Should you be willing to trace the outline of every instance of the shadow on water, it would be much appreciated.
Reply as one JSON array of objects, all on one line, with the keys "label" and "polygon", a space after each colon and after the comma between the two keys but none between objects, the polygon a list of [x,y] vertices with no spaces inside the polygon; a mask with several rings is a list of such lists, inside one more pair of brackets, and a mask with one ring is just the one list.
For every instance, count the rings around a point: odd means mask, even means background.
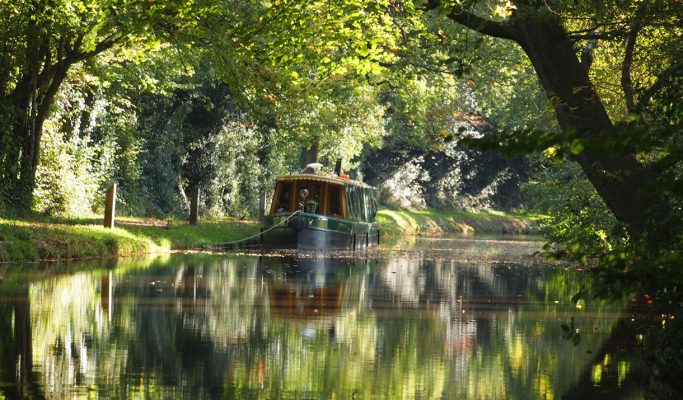
[{"label": "shadow on water", "polygon": [[[581,283],[576,271],[559,266],[543,265],[529,258],[532,241],[480,241],[458,238],[450,240],[423,240],[415,246],[358,253],[267,253],[215,255],[177,255],[163,259],[125,260],[118,265],[64,266],[32,271],[10,266],[0,267],[0,398],[24,399],[77,397],[98,398],[379,398],[394,399],[437,398],[450,399],[639,398],[637,365],[623,344],[634,334],[611,329],[622,314],[622,307],[592,301],[577,309],[569,300]],[[576,347],[564,338],[560,326],[572,318],[583,331],[581,341]]]}]

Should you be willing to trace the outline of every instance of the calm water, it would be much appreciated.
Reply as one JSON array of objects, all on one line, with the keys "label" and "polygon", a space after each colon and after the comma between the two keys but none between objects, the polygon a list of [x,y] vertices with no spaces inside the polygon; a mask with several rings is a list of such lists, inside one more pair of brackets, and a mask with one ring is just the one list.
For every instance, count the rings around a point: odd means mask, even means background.
[{"label": "calm water", "polygon": [[[295,399],[481,399],[640,398],[634,365],[628,354],[606,352],[612,326],[621,313],[621,306],[589,302],[576,307],[569,301],[581,283],[573,270],[541,264],[525,256],[539,249],[538,241],[479,239],[421,239],[413,246],[363,255],[268,254],[181,255],[62,265],[0,266],[0,399],[80,398]],[[560,328],[573,317],[582,339],[575,347]]]}]

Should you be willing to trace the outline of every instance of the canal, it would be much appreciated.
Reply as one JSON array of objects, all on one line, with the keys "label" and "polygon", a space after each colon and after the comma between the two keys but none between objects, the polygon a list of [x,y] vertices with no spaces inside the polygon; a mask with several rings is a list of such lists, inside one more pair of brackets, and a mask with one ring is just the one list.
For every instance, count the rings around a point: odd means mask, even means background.
[{"label": "canal", "polygon": [[365,253],[278,253],[178,254],[139,259],[102,260],[67,264],[0,265],[0,399],[128,398],[153,399],[482,399],[642,398],[638,366],[631,354],[612,345],[612,327],[624,313],[624,302],[570,301],[582,284],[581,272],[563,265],[552,265],[530,256],[541,247],[541,242],[517,238],[418,238],[414,244]]}]

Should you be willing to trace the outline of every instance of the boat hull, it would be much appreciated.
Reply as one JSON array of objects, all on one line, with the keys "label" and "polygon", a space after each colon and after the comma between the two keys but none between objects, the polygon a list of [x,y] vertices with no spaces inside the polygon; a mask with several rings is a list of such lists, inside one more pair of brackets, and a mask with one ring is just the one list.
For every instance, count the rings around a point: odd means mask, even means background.
[{"label": "boat hull", "polygon": [[379,243],[379,231],[377,223],[366,223],[326,217],[315,214],[300,213],[288,219],[289,214],[278,214],[267,216],[262,227],[261,241],[264,248],[315,250],[324,249],[360,249],[375,246]]}]

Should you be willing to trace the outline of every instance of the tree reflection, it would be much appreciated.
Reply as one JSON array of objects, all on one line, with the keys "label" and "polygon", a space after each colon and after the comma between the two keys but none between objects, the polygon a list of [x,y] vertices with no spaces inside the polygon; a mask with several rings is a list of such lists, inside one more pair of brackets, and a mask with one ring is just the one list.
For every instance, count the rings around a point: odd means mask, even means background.
[{"label": "tree reflection", "polygon": [[[354,398],[553,398],[567,392],[591,363],[590,351],[597,351],[608,334],[617,313],[603,304],[589,304],[579,311],[568,301],[580,283],[573,272],[557,267],[534,268],[527,265],[402,256],[386,259],[330,258],[296,258],[241,256],[217,257],[178,256],[169,259],[126,264],[114,269],[102,269],[38,278],[23,286],[0,284],[0,393],[9,398],[69,397],[110,398]],[[587,330],[580,345],[573,348],[563,337],[558,325],[572,317]]]},{"label": "tree reflection", "polygon": [[0,382],[2,386],[0,393],[4,393],[7,398],[26,398],[39,399],[44,398],[38,386],[38,377],[33,368],[33,348],[31,314],[31,305],[29,293],[29,285],[25,283],[7,282],[0,281],[0,345]]}]

